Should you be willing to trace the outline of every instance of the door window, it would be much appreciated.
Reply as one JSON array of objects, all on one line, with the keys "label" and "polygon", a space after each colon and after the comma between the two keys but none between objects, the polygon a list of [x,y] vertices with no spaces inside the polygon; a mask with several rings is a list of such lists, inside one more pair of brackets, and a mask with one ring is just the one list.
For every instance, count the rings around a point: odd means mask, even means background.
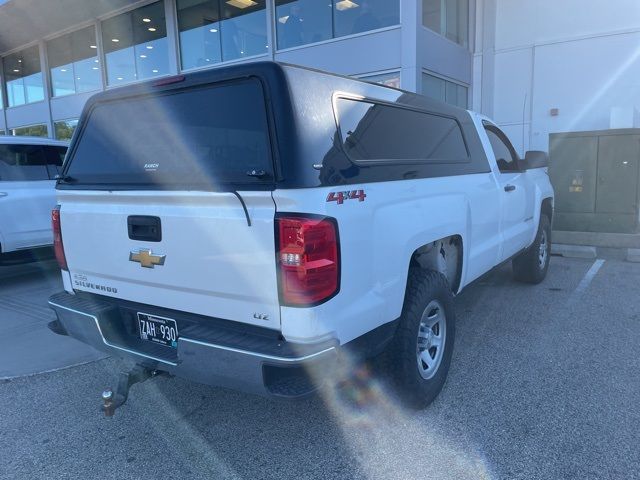
[{"label": "door window", "polygon": [[494,152],[498,167],[501,173],[520,172],[519,162],[519,158],[513,147],[504,133],[495,126],[485,123],[485,129]]},{"label": "door window", "polygon": [[26,181],[49,180],[49,175],[47,169],[47,163],[42,145],[0,145],[0,180],[7,181]]},{"label": "door window", "polygon": [[55,179],[61,172],[64,159],[67,149],[67,147],[61,146],[43,146],[47,160],[47,168],[49,175],[50,179]]}]

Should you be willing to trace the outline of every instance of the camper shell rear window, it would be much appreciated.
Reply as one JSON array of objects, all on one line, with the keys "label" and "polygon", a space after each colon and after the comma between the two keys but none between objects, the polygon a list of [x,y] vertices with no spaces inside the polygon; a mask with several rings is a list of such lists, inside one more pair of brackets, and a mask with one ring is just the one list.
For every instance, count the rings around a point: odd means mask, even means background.
[{"label": "camper shell rear window", "polygon": [[138,188],[218,190],[246,185],[252,187],[274,181],[274,172],[266,106],[261,82],[256,78],[247,78],[217,84],[169,90],[96,103],[89,111],[69,158],[65,175],[67,184],[105,186],[116,189]]}]

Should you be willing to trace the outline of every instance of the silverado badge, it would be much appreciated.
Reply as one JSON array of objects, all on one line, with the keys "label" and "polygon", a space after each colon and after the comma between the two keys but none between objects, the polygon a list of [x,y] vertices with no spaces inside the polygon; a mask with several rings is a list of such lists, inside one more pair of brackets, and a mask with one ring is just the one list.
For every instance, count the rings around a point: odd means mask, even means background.
[{"label": "silverado badge", "polygon": [[165,262],[166,255],[154,255],[150,249],[138,249],[140,250],[130,252],[129,259],[131,261],[140,263],[142,267],[149,268],[153,268],[157,265],[162,266]]}]

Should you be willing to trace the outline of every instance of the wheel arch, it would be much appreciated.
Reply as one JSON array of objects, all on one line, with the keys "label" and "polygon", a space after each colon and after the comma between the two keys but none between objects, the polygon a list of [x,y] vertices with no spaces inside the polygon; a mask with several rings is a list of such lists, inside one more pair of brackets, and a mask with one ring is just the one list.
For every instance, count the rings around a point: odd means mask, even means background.
[{"label": "wheel arch", "polygon": [[541,215],[546,215],[549,219],[552,224],[553,220],[553,212],[554,214],[553,198],[549,197],[544,199],[543,200],[541,206]]},{"label": "wheel arch", "polygon": [[443,274],[446,278],[453,293],[458,293],[461,285],[464,260],[464,243],[462,235],[455,234],[432,241],[419,247],[414,250],[411,256],[407,273],[407,279],[411,268],[420,268],[435,271]]}]

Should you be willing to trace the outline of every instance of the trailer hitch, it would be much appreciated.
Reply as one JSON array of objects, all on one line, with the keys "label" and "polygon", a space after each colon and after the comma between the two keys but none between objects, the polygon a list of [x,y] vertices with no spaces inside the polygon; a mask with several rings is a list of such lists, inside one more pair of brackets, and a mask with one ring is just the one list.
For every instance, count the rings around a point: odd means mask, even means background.
[{"label": "trailer hitch", "polygon": [[162,372],[144,367],[140,365],[136,365],[130,372],[120,372],[118,382],[117,388],[115,392],[110,388],[106,389],[102,394],[102,399],[103,403],[101,409],[107,417],[112,417],[117,409],[123,405],[127,400],[130,388],[135,384],[143,382],[153,377],[159,376]]}]

